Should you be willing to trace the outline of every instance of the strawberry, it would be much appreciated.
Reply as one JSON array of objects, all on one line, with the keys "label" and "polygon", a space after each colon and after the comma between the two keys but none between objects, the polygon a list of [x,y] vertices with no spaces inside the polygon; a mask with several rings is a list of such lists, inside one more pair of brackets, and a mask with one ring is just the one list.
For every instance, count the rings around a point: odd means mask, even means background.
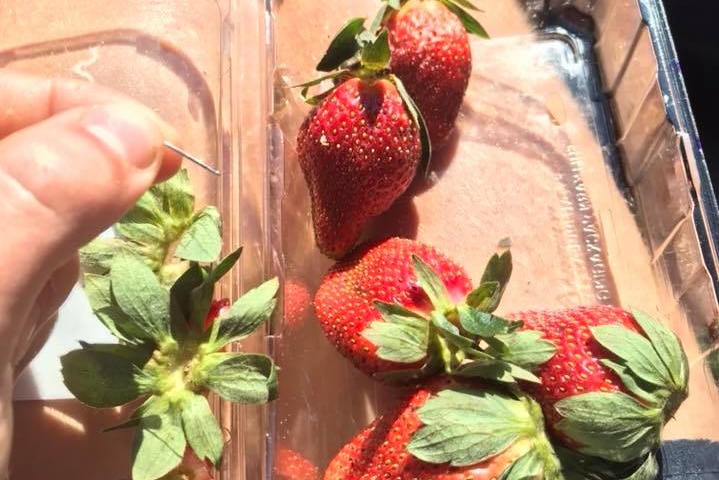
[{"label": "strawberry", "polygon": [[[629,312],[613,306],[586,306],[554,311],[541,310],[516,313],[509,317],[523,322],[525,328],[541,332],[543,338],[557,345],[556,354],[536,371],[542,383],[525,386],[542,407],[548,426],[554,435],[569,446],[589,454],[615,461],[631,461],[658,445],[661,428],[687,396],[687,360],[676,337],[665,327],[639,311]],[[606,422],[599,421],[604,414]]]},{"label": "strawberry", "polygon": [[401,80],[424,118],[433,148],[437,148],[445,142],[453,129],[467,88],[472,69],[472,61],[467,30],[459,17],[442,2],[435,0],[409,0],[397,11],[393,12],[386,20],[391,50],[390,68]]},{"label": "strawberry", "polygon": [[329,480],[391,479],[396,480],[476,480],[533,478],[558,479],[558,465],[542,429],[541,413],[533,402],[525,398],[516,399],[479,388],[444,388],[445,382],[417,388],[404,399],[395,410],[381,416],[344,446],[330,462],[323,478]]},{"label": "strawberry", "polygon": [[406,110],[401,97],[393,83],[385,79],[350,78],[344,81],[312,111],[301,126],[297,140],[298,158],[310,191],[312,216],[317,245],[324,254],[338,259],[353,247],[370,219],[388,209],[392,204],[409,186],[421,157],[421,143],[417,127]]},{"label": "strawberry", "polygon": [[306,284],[298,278],[294,277],[289,277],[285,280],[283,293],[284,307],[284,326],[291,330],[299,327],[304,323],[309,305],[311,301],[310,293]]},{"label": "strawberry", "polygon": [[363,335],[372,323],[382,318],[381,312],[374,306],[373,301],[396,303],[414,312],[427,315],[432,309],[432,304],[420,285],[413,269],[412,256],[416,255],[433,268],[445,286],[451,298],[456,301],[463,299],[472,289],[471,281],[464,269],[433,247],[409,239],[392,238],[379,242],[365,244],[344,260],[337,263],[323,279],[314,299],[316,315],[322,329],[332,343],[359,368],[369,374],[406,367],[406,365],[384,360],[377,355],[378,346]]},{"label": "strawberry", "polygon": [[194,452],[190,448],[186,448],[185,452],[180,464],[174,469],[159,480],[214,480],[210,472],[211,465],[210,462],[200,460]]},{"label": "strawberry", "polygon": [[280,445],[277,450],[275,458],[274,477],[277,480],[318,480],[320,475],[319,470],[316,466],[303,456],[294,450]]}]

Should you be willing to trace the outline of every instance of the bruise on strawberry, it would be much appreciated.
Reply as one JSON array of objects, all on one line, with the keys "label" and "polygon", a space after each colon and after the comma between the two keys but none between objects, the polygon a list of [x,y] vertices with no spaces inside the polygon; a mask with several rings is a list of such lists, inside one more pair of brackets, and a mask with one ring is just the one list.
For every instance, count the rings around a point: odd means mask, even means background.
[{"label": "bruise on strawberry", "polygon": [[389,33],[391,53],[390,68],[401,80],[424,118],[433,148],[437,148],[446,141],[454,127],[471,74],[472,62],[468,34],[460,18],[439,0],[411,0],[390,15],[385,23]]},{"label": "bruise on strawberry", "polygon": [[368,221],[389,208],[411,183],[421,156],[421,144],[418,129],[405,109],[402,98],[393,83],[385,79],[350,78],[339,85],[308,115],[300,129],[297,140],[298,159],[310,192],[312,216],[317,246],[325,254],[334,258],[340,258],[355,245]]},{"label": "bruise on strawberry", "polygon": [[324,475],[324,480],[357,480],[371,478],[389,478],[399,480],[473,480],[541,478],[548,480],[560,480],[560,466],[544,433],[541,412],[534,402],[526,397],[514,398],[478,386],[463,387],[443,382],[434,382],[429,385],[418,387],[400,403],[397,409],[380,417],[343,447],[331,461]]},{"label": "bruise on strawberry", "polygon": [[[517,378],[533,381],[539,381],[527,368],[532,368],[552,355],[555,347],[530,332],[517,332],[518,323],[505,320],[490,313],[497,307],[511,272],[511,256],[507,251],[490,259],[478,287],[474,289],[466,271],[433,247],[409,239],[391,238],[362,246],[346,259],[337,263],[324,278],[315,297],[314,304],[317,318],[325,334],[338,350],[364,372],[386,381],[408,381],[444,372],[463,377],[477,377],[512,383]],[[494,357],[484,352],[483,342],[492,342],[498,349]]]},{"label": "bruise on strawberry", "polygon": [[525,386],[541,405],[551,432],[568,446],[584,453],[617,462],[628,462],[642,457],[659,445],[661,429],[686,397],[688,368],[685,355],[676,336],[665,327],[640,311],[629,312],[613,306],[588,306],[552,311],[542,310],[517,313],[508,317],[524,322],[524,327],[541,333],[542,337],[557,346],[556,354],[536,370],[542,384]]}]

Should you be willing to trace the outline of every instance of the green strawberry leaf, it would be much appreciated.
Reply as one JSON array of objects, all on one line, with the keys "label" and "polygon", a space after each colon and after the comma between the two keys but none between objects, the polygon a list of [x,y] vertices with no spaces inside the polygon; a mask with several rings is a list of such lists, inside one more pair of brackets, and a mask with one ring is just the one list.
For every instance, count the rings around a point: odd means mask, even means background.
[{"label": "green strawberry leaf", "polygon": [[172,334],[175,339],[179,340],[186,337],[193,313],[193,305],[192,292],[196,289],[202,286],[208,276],[204,268],[194,262],[173,284],[170,289],[171,307]]},{"label": "green strawberry leaf", "polygon": [[149,413],[139,420],[133,448],[132,480],[155,480],[166,474],[180,463],[187,444],[183,429],[180,411],[174,408],[169,408],[163,411]]},{"label": "green strawberry leaf", "polygon": [[227,274],[232,267],[236,264],[240,257],[243,249],[240,247],[230,253],[218,262],[211,272],[211,276],[216,283],[218,281]]},{"label": "green strawberry leaf", "polygon": [[457,0],[440,0],[443,4],[459,18],[468,33],[476,35],[483,38],[489,38],[488,34],[482,25],[470,14],[465,10],[459,6]]},{"label": "green strawberry leaf", "polygon": [[110,270],[112,259],[121,252],[127,251],[131,251],[131,246],[127,241],[117,238],[97,238],[80,249],[79,253],[80,263],[85,274],[95,274],[104,275]]},{"label": "green strawberry leaf", "polygon": [[331,73],[301,84],[295,85],[292,87],[301,87],[301,96],[305,102],[311,105],[317,105],[323,99],[333,91],[335,87],[333,87],[315,96],[308,97],[308,93],[311,88],[320,84],[328,80],[334,80],[350,73],[349,70],[343,69]]},{"label": "green strawberry leaf", "polygon": [[142,333],[136,330],[130,334],[121,332],[122,326],[130,325],[127,316],[120,308],[115,305],[112,297],[109,277],[93,274],[85,274],[83,277],[83,289],[93,312],[98,319],[108,330],[112,335],[121,340],[133,343],[138,339],[137,334],[142,335]]},{"label": "green strawberry leaf", "polygon": [[493,337],[499,334],[510,332],[513,322],[480,310],[468,305],[459,305],[457,309],[459,316],[459,320],[462,328],[471,334],[481,337]]},{"label": "green strawberry leaf", "polygon": [[116,233],[123,238],[141,244],[154,244],[166,242],[165,236],[164,225],[167,221],[167,217],[166,213],[162,211],[162,206],[157,197],[147,191],[135,204],[114,226]]},{"label": "green strawberry leaf", "polygon": [[110,272],[111,286],[112,293],[119,306],[134,324],[140,327],[145,337],[160,342],[169,335],[170,325],[170,296],[168,291],[162,287],[152,270],[140,259],[134,255],[122,254],[115,258]]},{"label": "green strawberry leaf", "polygon": [[510,464],[510,465],[502,474],[498,480],[534,480],[540,478],[552,478],[544,476],[545,470],[545,464],[538,451],[534,449],[532,449]]},{"label": "green strawberry leaf", "polygon": [[190,314],[189,321],[190,329],[201,333],[204,329],[204,323],[207,316],[214,296],[215,284],[211,274],[204,268],[202,270],[204,278],[203,282],[192,290],[189,295],[190,305]]},{"label": "green strawberry leaf", "polygon": [[369,43],[362,48],[361,55],[361,65],[365,68],[370,70],[377,71],[387,68],[390,58],[390,50],[388,37],[388,33],[386,29],[382,29],[378,34],[373,42]]},{"label": "green strawberry leaf", "polygon": [[211,206],[205,208],[198,213],[192,222],[182,235],[174,253],[175,257],[190,261],[205,263],[210,263],[218,260],[222,247],[221,222],[219,213],[216,208]]},{"label": "green strawberry leaf", "polygon": [[611,462],[600,458],[581,454],[575,451],[556,444],[554,448],[561,465],[561,472],[565,480],[657,480],[658,466],[654,452],[650,453],[644,458],[640,457],[635,461],[624,463]]},{"label": "green strawberry leaf", "polygon": [[402,82],[396,75],[392,74],[389,77],[396,87],[399,94],[403,101],[404,105],[418,129],[420,137],[421,147],[421,156],[418,168],[422,171],[425,178],[429,176],[432,151],[431,141],[429,136],[429,132],[424,118]]},{"label": "green strawberry leaf", "polygon": [[427,343],[428,327],[427,320],[421,316],[398,305],[379,302],[374,302],[374,306],[379,310],[384,321],[374,321],[361,334],[377,347],[377,356],[382,359],[399,363],[415,363],[427,357]]},{"label": "green strawberry leaf", "polygon": [[150,359],[155,347],[147,344],[134,345],[128,344],[91,344],[80,340],[80,344],[83,350],[87,350],[95,352],[107,353],[126,360],[141,369]]},{"label": "green strawberry leaf", "polygon": [[399,10],[400,9],[402,4],[402,0],[382,0],[383,4],[384,3],[391,8],[395,10]]},{"label": "green strawberry leaf", "polygon": [[360,34],[364,29],[365,18],[352,18],[343,26],[333,39],[324,55],[317,65],[316,70],[325,72],[329,72],[338,68],[346,61],[352,58],[358,52],[360,47],[355,37]]},{"label": "green strawberry leaf", "polygon": [[222,456],[223,446],[223,441],[222,432],[218,423],[205,396],[196,394],[191,394],[183,400],[181,413],[184,432],[187,440],[191,448],[200,459],[207,459],[214,465],[218,467]]},{"label": "green strawberry leaf", "polygon": [[[380,8],[374,17],[370,27],[369,32],[378,32],[384,23],[388,13],[394,10],[398,10],[399,8],[395,9],[389,2],[383,2]],[[394,3],[400,4],[398,0]]]},{"label": "green strawberry leaf", "polygon": [[688,367],[686,357],[679,340],[674,333],[659,322],[655,320],[645,313],[636,309],[632,309],[631,312],[637,322],[648,338],[658,356],[661,360],[669,374],[675,389],[686,389],[688,378]]},{"label": "green strawberry leaf", "polygon": [[503,347],[501,350],[497,350],[492,347],[488,348],[486,352],[501,359],[529,370],[533,370],[547,361],[552,358],[556,351],[556,346],[551,342],[541,339],[541,333],[536,331],[528,330],[518,331],[508,335],[503,335],[499,337]]},{"label": "green strawberry leaf", "polygon": [[183,168],[167,181],[151,186],[147,194],[153,196],[161,206],[161,210],[165,215],[169,216],[176,225],[181,225],[182,229],[191,222],[194,214],[195,200],[192,187],[187,170]]},{"label": "green strawberry leaf", "polygon": [[221,397],[234,402],[245,404],[265,403],[277,397],[277,370],[271,359],[263,355],[255,354],[216,353],[207,356],[207,367],[203,369],[205,376],[204,382],[209,389],[216,393]]},{"label": "green strawberry leaf", "polygon": [[70,392],[81,402],[92,407],[99,408],[119,406],[138,398],[144,391],[142,377],[142,373],[135,364],[122,356],[106,351],[88,349],[72,350],[61,357],[62,373],[64,382]]},{"label": "green strawberry leaf", "polygon": [[637,470],[628,476],[618,479],[621,480],[657,480],[659,473],[659,465],[654,453],[650,453],[645,460]]},{"label": "green strawberry leaf", "polygon": [[270,317],[276,305],[276,296],[279,286],[278,280],[274,278],[265,282],[259,286],[247,292],[238,299],[225,314],[219,317],[213,325],[211,342],[213,351],[228,343],[244,338],[253,332]]},{"label": "green strawberry leaf", "polygon": [[627,365],[606,359],[600,359],[601,363],[615,372],[629,392],[633,393],[638,398],[646,402],[652,406],[661,407],[663,401],[668,397],[669,393],[665,390],[659,389],[654,385],[649,384],[633,374]]},{"label": "green strawberry leaf", "polygon": [[463,364],[456,370],[452,373],[456,376],[471,378],[483,378],[489,380],[505,383],[516,383],[517,379],[533,383],[540,383],[540,379],[531,372],[523,368],[513,364],[489,357],[494,361],[489,362],[484,358]]},{"label": "green strawberry leaf", "polygon": [[636,376],[649,383],[661,387],[671,385],[672,381],[670,373],[647,338],[624,327],[616,325],[603,325],[591,328],[592,335],[602,345],[618,357]]},{"label": "green strawberry leaf", "polygon": [[484,312],[490,313],[495,310],[499,303],[498,298],[501,287],[498,281],[488,281],[480,284],[480,285],[467,295],[466,302],[469,306],[476,308]]},{"label": "green strawberry leaf", "polygon": [[520,439],[528,435],[533,435],[537,427],[528,407],[527,401],[514,399],[500,394],[486,391],[473,391],[456,388],[450,388],[439,392],[416,411],[423,424],[415,433],[406,448],[410,453],[421,460],[432,463],[448,463],[452,466],[460,467],[474,464],[498,454]]},{"label": "green strawberry leaf", "polygon": [[[498,306],[502,296],[511,276],[512,268],[511,250],[507,250],[500,255],[495,253],[488,262],[481,278],[479,287],[473,291],[467,296],[466,303],[481,310],[492,313]],[[497,284],[498,288],[496,288],[489,293],[493,284]]]},{"label": "green strawberry leaf", "polygon": [[435,309],[441,311],[447,311],[452,305],[446,287],[439,277],[429,265],[416,255],[412,255],[412,262],[416,278],[420,286],[424,291]]},{"label": "green strawberry leaf", "polygon": [[645,406],[624,393],[593,392],[565,398],[555,404],[556,411],[564,418],[556,425],[560,431],[581,445],[580,452],[616,462],[629,462],[646,454],[659,445],[663,415],[660,409]]}]

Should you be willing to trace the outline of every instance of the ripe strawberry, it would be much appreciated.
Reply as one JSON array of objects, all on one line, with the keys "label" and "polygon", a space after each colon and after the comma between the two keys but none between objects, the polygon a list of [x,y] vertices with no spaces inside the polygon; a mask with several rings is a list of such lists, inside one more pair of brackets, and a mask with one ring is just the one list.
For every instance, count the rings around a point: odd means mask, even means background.
[{"label": "ripe strawberry", "polygon": [[377,357],[377,346],[362,334],[373,322],[381,320],[381,312],[372,304],[375,300],[390,303],[396,303],[417,313],[428,315],[434,306],[420,285],[413,269],[412,256],[417,255],[433,269],[445,286],[452,300],[461,301],[472,289],[471,281],[463,268],[453,262],[444,254],[432,247],[412,240],[396,238],[363,245],[345,259],[337,263],[323,279],[314,299],[314,305],[319,324],[328,338],[344,356],[348,357],[357,367],[369,374],[407,368],[406,364],[391,362]]},{"label": "ripe strawberry", "polygon": [[280,446],[276,452],[274,472],[276,480],[318,480],[320,475],[319,470],[316,466],[303,456],[297,452],[286,447]]},{"label": "ripe strawberry", "polygon": [[[661,427],[672,415],[686,396],[687,368],[685,356],[676,337],[664,327],[641,312],[629,312],[613,306],[586,306],[554,311],[541,310],[516,313],[508,317],[524,322],[524,328],[540,331],[544,338],[557,346],[556,354],[536,371],[542,385],[527,385],[527,390],[541,404],[548,426],[552,433],[568,445],[581,451],[615,461],[629,461],[658,445]],[[629,437],[613,438],[617,431],[621,430],[617,423],[597,424],[595,417],[605,416],[620,418],[625,414],[629,417],[637,417],[635,423],[629,422],[622,426]],[[612,448],[594,445],[604,429],[610,444],[614,440]],[[639,434],[643,428],[650,429],[644,435]]]},{"label": "ripe strawberry", "polygon": [[[376,479],[411,480],[477,480],[529,478],[557,479],[558,467],[550,446],[542,433],[541,413],[538,418],[531,413],[531,403],[476,389],[440,389],[435,385],[416,388],[395,410],[381,416],[344,446],[330,462],[324,476],[324,480],[353,480]],[[448,420],[458,414],[464,417],[469,428],[462,432]],[[531,478],[521,468],[508,471],[509,466],[520,465],[519,458],[524,458],[523,467],[530,461],[534,467]],[[468,439],[467,432],[475,425],[483,425],[472,439],[478,443],[463,443]],[[442,430],[452,432],[454,438],[442,437]],[[462,445],[458,450],[450,445],[453,440]],[[480,442],[484,451],[478,452],[474,448]],[[545,448],[540,454],[537,445]],[[430,409],[441,414],[433,416]],[[459,409],[465,409],[463,416]],[[488,418],[494,419],[486,424]]]},{"label": "ripe strawberry", "polygon": [[425,120],[433,148],[438,147],[446,141],[453,128],[460,109],[472,70],[472,62],[468,34],[460,18],[439,0],[410,0],[389,16],[386,22],[391,50],[390,70],[401,79]]},{"label": "ripe strawberry", "polygon": [[185,451],[181,463],[174,469],[159,480],[214,480],[210,472],[211,465],[210,462],[199,459],[195,453],[188,447]]},{"label": "ripe strawberry", "polygon": [[284,326],[289,329],[295,329],[302,325],[306,316],[308,307],[311,301],[310,293],[306,284],[298,278],[293,277],[289,277],[285,280],[283,293],[284,303]]},{"label": "ripe strawberry", "polygon": [[230,305],[230,300],[227,298],[221,298],[223,299],[213,300],[211,304],[204,323],[204,329],[207,330],[220,315],[224,313],[229,309]]},{"label": "ripe strawberry", "polygon": [[324,254],[337,259],[348,252],[358,240],[365,225],[370,219],[386,210],[409,186],[421,157],[421,143],[418,128],[406,110],[401,97],[393,83],[385,79],[371,79],[351,78],[344,81],[325,98],[307,117],[300,129],[297,140],[298,159],[310,191],[312,216],[317,245]]}]

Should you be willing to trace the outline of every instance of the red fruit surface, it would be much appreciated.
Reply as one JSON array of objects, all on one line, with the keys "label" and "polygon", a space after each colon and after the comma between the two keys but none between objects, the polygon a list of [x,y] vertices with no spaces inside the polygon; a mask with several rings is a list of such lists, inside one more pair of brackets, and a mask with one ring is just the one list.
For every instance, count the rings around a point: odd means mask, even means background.
[{"label": "red fruit surface", "polygon": [[414,432],[422,425],[415,411],[431,397],[432,388],[421,387],[408,397],[395,411],[380,417],[345,445],[331,461],[324,475],[324,480],[357,480],[380,479],[405,480],[488,480],[498,478],[508,465],[528,449],[527,443],[521,442],[513,445],[498,455],[477,464],[465,467],[450,467],[446,464],[431,464],[418,459],[407,452],[406,447]]},{"label": "red fruit surface", "polygon": [[374,300],[399,304],[416,312],[429,315],[432,308],[430,301],[417,282],[412,263],[412,255],[417,255],[434,270],[445,285],[453,301],[461,302],[472,289],[472,283],[463,268],[453,262],[444,254],[432,247],[410,239],[393,238],[363,245],[346,259],[336,264],[323,279],[314,299],[316,315],[325,334],[338,350],[364,372],[371,374],[376,372],[408,368],[407,364],[399,364],[383,360],[376,356],[376,347],[361,335],[371,322],[381,319],[379,311],[371,304]]},{"label": "red fruit surface", "polygon": [[180,465],[158,480],[214,480],[210,472],[210,463],[199,459],[195,453],[188,447],[185,451],[183,458]]},{"label": "red fruit surface", "polygon": [[274,472],[276,480],[318,480],[320,475],[318,467],[316,466],[306,458],[295,451],[286,447],[279,446],[275,458],[275,463]]},{"label": "red fruit surface", "polygon": [[472,68],[472,62],[468,35],[460,19],[440,2],[435,0],[411,0],[389,18],[386,24],[388,29],[391,52],[390,70],[400,78],[425,119],[433,147],[438,147],[445,142],[453,129],[467,88]]},{"label": "red fruit surface", "polygon": [[208,329],[213,324],[214,320],[218,318],[225,310],[229,308],[230,302],[228,298],[221,298],[223,299],[213,300],[211,304],[205,319],[204,325],[204,329]]},{"label": "red fruit surface", "polygon": [[421,146],[418,128],[407,113],[401,98],[394,85],[386,80],[367,80],[353,78],[343,82],[308,115],[300,129],[297,140],[298,159],[310,191],[312,216],[318,248],[329,257],[340,258],[350,250],[358,240],[366,223],[373,217],[385,211],[408,187],[414,175],[421,156]]},{"label": "red fruit surface", "polygon": [[284,297],[284,326],[290,329],[298,328],[304,322],[310,302],[311,302],[310,293],[307,286],[302,280],[288,276],[284,284],[283,299]]},{"label": "red fruit surface", "polygon": [[[552,342],[558,348],[555,354],[549,361],[542,365],[536,373],[541,380],[541,386],[527,385],[528,391],[542,407],[547,424],[551,429],[561,418],[554,407],[555,403],[564,398],[584,393],[625,391],[622,384],[615,372],[600,363],[602,358],[612,358],[612,354],[599,344],[591,334],[590,327],[605,325],[619,325],[635,332],[642,333],[631,314],[620,308],[609,306],[588,306],[553,311],[545,310],[529,311],[508,315],[511,319],[522,320],[525,328],[541,332],[543,338]],[[555,434],[563,438],[560,433],[553,429]]]}]

